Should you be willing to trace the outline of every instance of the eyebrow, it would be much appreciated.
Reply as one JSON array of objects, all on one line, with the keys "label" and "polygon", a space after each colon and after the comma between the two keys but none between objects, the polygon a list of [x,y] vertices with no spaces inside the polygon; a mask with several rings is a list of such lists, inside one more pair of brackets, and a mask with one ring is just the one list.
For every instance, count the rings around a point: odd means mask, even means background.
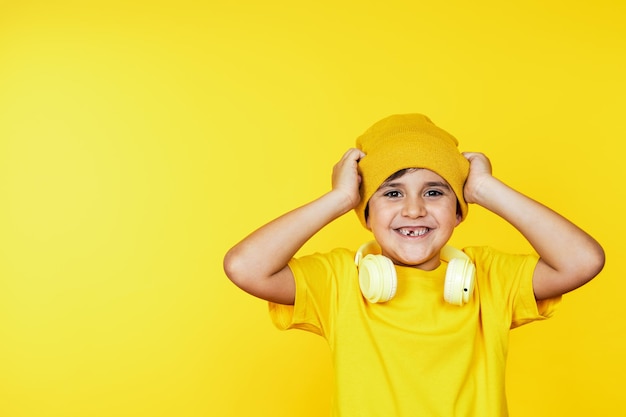
[{"label": "eyebrow", "polygon": [[[430,181],[432,182],[428,182],[424,185],[427,187],[441,187],[447,189],[451,189],[451,188],[447,183],[438,181]],[[392,188],[404,186],[404,184],[399,182],[390,182],[388,183],[383,183],[379,188],[379,189],[388,188]]]}]

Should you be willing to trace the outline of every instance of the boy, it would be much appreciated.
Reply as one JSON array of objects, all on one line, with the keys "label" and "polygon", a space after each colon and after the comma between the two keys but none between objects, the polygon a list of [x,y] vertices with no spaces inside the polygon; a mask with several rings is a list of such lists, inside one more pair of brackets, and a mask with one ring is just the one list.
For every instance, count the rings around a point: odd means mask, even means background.
[{"label": "boy", "polygon": [[[299,328],[325,336],[331,349],[335,375],[332,416],[507,416],[504,382],[509,329],[551,316],[562,295],[590,281],[604,266],[604,251],[593,238],[553,211],[514,190],[492,176],[489,160],[481,153],[459,153],[457,140],[421,114],[394,115],[378,122],[357,139],[357,148],[348,150],[333,169],[331,191],[261,227],[230,250],[223,261],[226,274],[238,287],[269,302],[272,319],[280,329]],[[509,255],[488,248],[466,247],[464,252],[471,261],[465,269],[470,284],[462,284],[457,302],[446,302],[449,278],[445,269],[453,270],[453,261],[442,256],[454,229],[467,215],[468,202],[480,205],[511,223],[531,244],[538,255]],[[329,253],[293,258],[298,249],[324,226],[353,208],[363,225],[373,233],[383,262],[388,259],[392,267],[380,273],[365,267],[365,259],[346,249],[335,249]],[[374,276],[393,277],[393,286],[383,300],[365,298],[363,289]]]}]

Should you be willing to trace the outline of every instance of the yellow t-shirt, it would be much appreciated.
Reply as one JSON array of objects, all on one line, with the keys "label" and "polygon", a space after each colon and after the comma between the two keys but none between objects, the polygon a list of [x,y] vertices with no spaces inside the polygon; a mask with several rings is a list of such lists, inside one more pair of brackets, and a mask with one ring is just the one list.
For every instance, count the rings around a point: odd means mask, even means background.
[{"label": "yellow t-shirt", "polygon": [[397,294],[387,303],[371,304],[362,297],[358,281],[358,271],[354,263],[354,252],[345,249],[293,259],[289,264],[297,281],[294,307],[270,303],[271,318],[279,329],[297,328],[313,332],[326,338],[331,349],[335,379],[332,417],[359,416],[401,417],[428,416],[461,416],[502,417],[508,415],[504,384],[509,330],[514,327],[551,316],[561,297],[537,303],[532,290],[532,276],[538,257],[503,254],[488,248],[466,248],[466,252],[476,265],[475,289],[469,302],[462,307],[447,304],[443,298],[446,263],[431,272],[408,267],[396,267],[398,278]]}]

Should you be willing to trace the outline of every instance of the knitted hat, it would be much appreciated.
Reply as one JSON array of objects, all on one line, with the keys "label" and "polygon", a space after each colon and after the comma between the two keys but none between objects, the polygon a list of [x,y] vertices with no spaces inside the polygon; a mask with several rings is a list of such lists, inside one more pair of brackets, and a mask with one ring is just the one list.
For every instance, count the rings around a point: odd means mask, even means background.
[{"label": "knitted hat", "polygon": [[458,142],[455,137],[433,124],[429,118],[420,114],[391,115],[376,123],[357,138],[356,146],[367,155],[359,161],[359,168],[362,179],[360,190],[361,200],[355,211],[362,224],[366,227],[365,209],[370,198],[387,178],[399,170],[410,168],[426,168],[436,173],[449,183],[458,200],[462,218],[467,215],[468,207],[463,195],[463,189],[469,170],[469,162],[458,150]]}]

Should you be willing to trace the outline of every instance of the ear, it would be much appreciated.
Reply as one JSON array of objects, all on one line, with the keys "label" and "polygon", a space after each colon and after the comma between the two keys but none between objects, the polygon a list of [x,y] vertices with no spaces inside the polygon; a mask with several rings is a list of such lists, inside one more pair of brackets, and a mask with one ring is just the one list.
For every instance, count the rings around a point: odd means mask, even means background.
[{"label": "ear", "polygon": [[369,211],[369,200],[365,207],[364,211],[364,215],[366,222],[365,227],[366,225],[366,229],[371,231]]},{"label": "ear", "polygon": [[455,227],[459,225],[463,220],[462,214],[459,209],[456,214],[456,222]]},{"label": "ear", "polygon": [[459,225],[464,219],[463,218],[461,208],[458,200],[457,198],[456,213],[456,222],[455,227]]}]

